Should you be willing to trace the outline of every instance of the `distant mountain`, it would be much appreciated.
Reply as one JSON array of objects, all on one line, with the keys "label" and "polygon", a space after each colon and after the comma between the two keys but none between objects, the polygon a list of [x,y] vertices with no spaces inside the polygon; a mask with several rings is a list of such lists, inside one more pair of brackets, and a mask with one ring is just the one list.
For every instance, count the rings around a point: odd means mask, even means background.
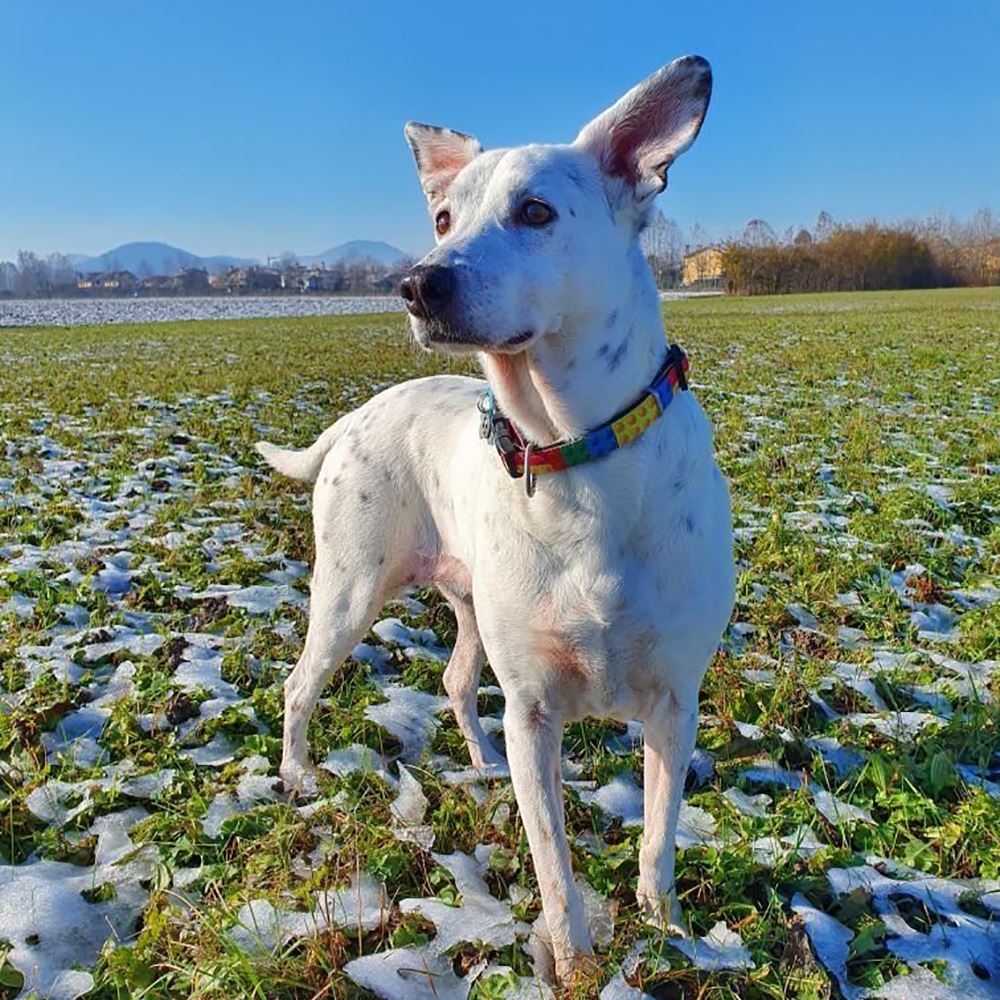
[{"label": "distant mountain", "polygon": [[[165,275],[176,274],[187,268],[203,268],[213,273],[221,272],[231,267],[243,267],[261,263],[256,260],[225,255],[201,257],[183,249],[160,242],[133,242],[122,245],[97,256],[72,255],[71,261],[76,270],[82,273],[116,270],[127,270],[141,277],[148,274]],[[392,245],[379,241],[353,240],[334,247],[320,254],[297,256],[300,263],[309,266],[324,264],[330,266],[343,262],[349,263],[364,259],[372,259],[385,266],[392,266],[407,258],[405,253]]]},{"label": "distant mountain", "polygon": [[298,257],[301,262],[308,265],[317,264],[331,265],[343,262],[349,263],[364,259],[372,259],[383,265],[392,266],[407,258],[407,254],[395,247],[382,241],[354,240],[336,246],[316,255]]},{"label": "distant mountain", "polygon": [[160,242],[133,242],[122,245],[95,257],[86,258],[75,264],[76,269],[81,272],[117,270],[127,270],[141,276],[147,274],[169,275],[178,273],[186,268],[204,268],[210,271],[220,271],[232,266],[246,266],[257,262],[253,260],[222,255],[203,258],[182,249]]}]

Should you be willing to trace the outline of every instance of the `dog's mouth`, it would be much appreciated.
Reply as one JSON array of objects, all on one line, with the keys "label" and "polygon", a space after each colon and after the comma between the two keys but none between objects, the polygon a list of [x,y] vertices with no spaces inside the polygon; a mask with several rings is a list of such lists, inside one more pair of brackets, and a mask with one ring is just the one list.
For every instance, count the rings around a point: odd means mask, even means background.
[{"label": "dog's mouth", "polygon": [[440,350],[451,353],[462,353],[479,352],[509,354],[523,350],[535,337],[535,331],[526,330],[498,340],[488,338],[468,330],[464,330],[438,320],[412,324],[415,338],[420,346],[426,350]]}]

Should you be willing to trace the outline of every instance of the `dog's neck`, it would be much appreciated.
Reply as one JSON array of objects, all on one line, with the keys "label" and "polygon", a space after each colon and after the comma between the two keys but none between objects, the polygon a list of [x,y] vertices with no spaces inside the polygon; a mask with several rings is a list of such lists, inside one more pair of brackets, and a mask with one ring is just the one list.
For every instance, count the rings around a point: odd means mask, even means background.
[{"label": "dog's neck", "polygon": [[666,351],[658,297],[644,261],[632,269],[631,287],[624,289],[618,307],[574,326],[545,335],[527,349],[517,354],[483,354],[480,361],[501,409],[533,444],[542,445],[576,437],[606,422],[639,397],[645,387],[650,384],[663,361]]}]

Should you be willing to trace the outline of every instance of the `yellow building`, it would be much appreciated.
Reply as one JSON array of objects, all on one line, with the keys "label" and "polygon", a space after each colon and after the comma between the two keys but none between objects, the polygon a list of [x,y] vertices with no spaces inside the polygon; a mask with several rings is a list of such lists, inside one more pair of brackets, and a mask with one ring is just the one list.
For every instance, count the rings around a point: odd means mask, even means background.
[{"label": "yellow building", "polygon": [[984,267],[983,267],[985,279],[989,284],[996,284],[1000,283],[1000,241],[997,241],[987,248],[984,258]]},{"label": "yellow building", "polygon": [[686,286],[715,287],[721,286],[724,278],[722,250],[718,247],[710,246],[690,252],[683,257],[682,278],[682,284]]}]

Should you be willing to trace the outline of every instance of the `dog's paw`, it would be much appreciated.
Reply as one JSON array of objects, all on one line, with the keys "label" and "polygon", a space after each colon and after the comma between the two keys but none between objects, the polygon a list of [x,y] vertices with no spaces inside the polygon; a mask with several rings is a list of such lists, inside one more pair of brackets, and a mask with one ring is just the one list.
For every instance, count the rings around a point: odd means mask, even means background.
[{"label": "dog's paw", "polygon": [[483,735],[479,740],[467,739],[467,747],[472,767],[478,770],[489,771],[493,770],[506,771],[508,767],[505,755],[498,750],[487,736]]},{"label": "dog's paw", "polygon": [[637,900],[641,909],[645,916],[645,923],[661,931],[669,936],[685,936],[686,932],[683,921],[683,914],[678,900],[675,893],[656,894],[640,888],[637,892]]},{"label": "dog's paw", "polygon": [[303,800],[311,799],[317,797],[319,793],[318,774],[316,770],[308,765],[290,764],[283,763],[279,769],[279,773],[285,794],[292,798]]},{"label": "dog's paw", "polygon": [[474,773],[477,780],[499,780],[510,779],[510,769],[505,759],[501,758],[498,762],[488,762],[484,764],[473,762],[470,771]]},{"label": "dog's paw", "polygon": [[526,950],[531,959],[534,976],[547,983],[567,985],[588,982],[593,978],[595,985],[601,971],[594,959],[592,948],[589,944],[581,948],[574,948],[567,942],[554,946],[544,915],[542,914],[533,922],[526,946]]},{"label": "dog's paw", "polygon": [[565,956],[556,956],[555,963],[555,971],[558,982],[572,991],[580,991],[582,995],[591,996],[596,995],[596,988],[602,976],[602,970],[592,954],[588,953],[574,952]]},{"label": "dog's paw", "polygon": [[509,774],[508,764],[505,756],[490,745],[486,747],[476,747],[474,750],[470,744],[470,757],[473,768],[487,772],[496,771],[502,774]]}]

